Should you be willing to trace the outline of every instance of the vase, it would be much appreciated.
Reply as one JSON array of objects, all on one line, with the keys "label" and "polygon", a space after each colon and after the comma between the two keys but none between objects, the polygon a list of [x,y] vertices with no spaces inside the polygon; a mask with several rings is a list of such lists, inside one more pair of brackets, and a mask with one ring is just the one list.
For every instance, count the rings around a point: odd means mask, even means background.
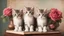
[{"label": "vase", "polygon": [[56,25],[54,24],[50,24],[49,27],[50,31],[55,31],[56,29]]},{"label": "vase", "polygon": [[8,29],[10,30],[14,30],[14,28],[13,19],[11,17],[9,22]]}]

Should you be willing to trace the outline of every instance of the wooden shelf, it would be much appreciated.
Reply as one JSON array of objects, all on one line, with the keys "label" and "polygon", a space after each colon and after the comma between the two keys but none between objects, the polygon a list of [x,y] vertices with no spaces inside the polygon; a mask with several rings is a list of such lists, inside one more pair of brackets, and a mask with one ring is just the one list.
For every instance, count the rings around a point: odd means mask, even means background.
[{"label": "wooden shelf", "polygon": [[12,35],[17,36],[61,36],[61,33],[59,31],[55,31],[49,32],[51,31],[47,32],[16,32],[12,30],[6,30],[5,35],[3,36],[14,36]]}]

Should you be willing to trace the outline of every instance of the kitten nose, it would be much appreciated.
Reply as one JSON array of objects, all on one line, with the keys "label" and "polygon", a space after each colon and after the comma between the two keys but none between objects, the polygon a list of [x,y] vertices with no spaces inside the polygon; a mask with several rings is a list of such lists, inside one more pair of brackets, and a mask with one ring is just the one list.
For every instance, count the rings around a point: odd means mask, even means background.
[{"label": "kitten nose", "polygon": [[45,15],[41,15],[41,17],[43,16]]},{"label": "kitten nose", "polygon": [[31,13],[30,11],[29,13]]},{"label": "kitten nose", "polygon": [[41,19],[43,16],[45,15],[41,15]]},{"label": "kitten nose", "polygon": [[17,15],[20,16],[20,15],[21,14]]}]

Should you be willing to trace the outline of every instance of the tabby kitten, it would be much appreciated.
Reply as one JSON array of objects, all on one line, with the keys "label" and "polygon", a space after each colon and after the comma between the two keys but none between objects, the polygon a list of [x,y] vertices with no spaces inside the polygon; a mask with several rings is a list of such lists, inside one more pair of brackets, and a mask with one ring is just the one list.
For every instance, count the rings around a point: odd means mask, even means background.
[{"label": "tabby kitten", "polygon": [[43,9],[39,9],[38,12],[39,12],[38,15],[37,19],[37,23],[38,29],[37,27],[38,30],[36,31],[41,32],[46,32],[47,30],[46,26],[47,22],[47,17],[46,19],[45,13]]},{"label": "tabby kitten", "polygon": [[34,21],[35,20],[33,15],[34,13],[34,8],[26,7],[24,9],[24,19],[25,27],[25,31],[34,31],[34,24],[35,26]]},{"label": "tabby kitten", "polygon": [[19,11],[21,10],[17,10],[13,9],[12,16],[13,14],[13,22],[15,27],[14,31],[20,31],[18,32],[22,31],[23,21],[23,10]]}]

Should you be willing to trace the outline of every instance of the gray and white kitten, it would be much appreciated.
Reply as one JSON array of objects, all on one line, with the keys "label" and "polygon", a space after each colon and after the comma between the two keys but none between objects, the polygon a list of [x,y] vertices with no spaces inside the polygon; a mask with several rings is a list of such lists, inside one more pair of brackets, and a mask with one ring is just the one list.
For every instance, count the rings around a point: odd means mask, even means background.
[{"label": "gray and white kitten", "polygon": [[45,13],[43,9],[40,9],[38,10],[39,14],[38,12],[37,23],[37,27],[38,25],[37,31],[40,32],[47,32],[46,23],[47,25],[47,19],[45,15]]},{"label": "gray and white kitten", "polygon": [[34,12],[34,8],[26,7],[24,9],[24,19],[25,27],[25,31],[31,31],[29,32],[34,31],[34,15],[33,17]]},{"label": "gray and white kitten", "polygon": [[12,16],[13,14],[13,22],[15,27],[14,31],[20,31],[18,32],[22,31],[22,27],[23,21],[23,10],[19,11],[21,10],[17,10],[13,9]]}]

